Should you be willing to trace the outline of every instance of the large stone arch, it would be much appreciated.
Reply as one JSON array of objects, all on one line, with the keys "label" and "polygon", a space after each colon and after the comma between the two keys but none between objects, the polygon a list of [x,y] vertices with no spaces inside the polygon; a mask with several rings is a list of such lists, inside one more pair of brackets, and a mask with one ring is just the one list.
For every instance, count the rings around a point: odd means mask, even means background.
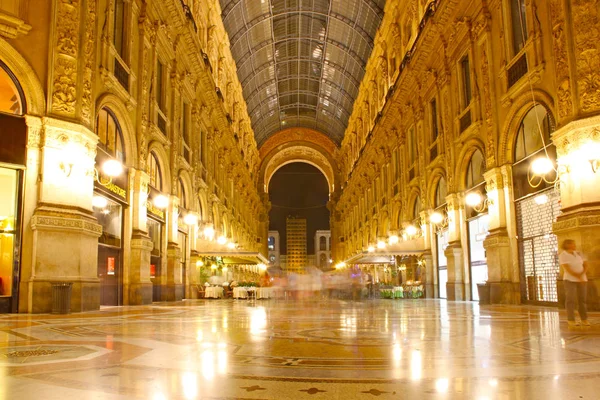
[{"label": "large stone arch", "polygon": [[499,142],[498,157],[499,165],[510,163],[514,163],[514,145],[519,125],[528,112],[536,105],[542,105],[551,116],[553,122],[555,123],[556,119],[556,115],[554,107],[554,100],[549,94],[541,90],[537,89],[532,91],[528,91],[520,96],[512,103],[507,116],[505,124],[501,132]]},{"label": "large stone arch", "polygon": [[188,170],[184,169],[180,169],[178,175],[178,179],[181,179],[184,187],[185,198],[185,202],[191,210],[193,204],[194,204],[192,196],[192,179],[190,174]]},{"label": "large stone arch", "polygon": [[45,95],[43,87],[37,75],[33,69],[17,50],[4,39],[0,37],[0,59],[10,70],[14,74],[18,81],[25,97],[26,105],[26,114],[29,115],[41,116],[45,114],[46,106]]},{"label": "large stone arch", "polygon": [[334,166],[331,161],[323,153],[316,149],[303,145],[291,145],[280,150],[275,154],[265,160],[261,169],[262,183],[262,190],[267,194],[269,190],[269,184],[271,179],[277,170],[286,165],[291,163],[300,162],[306,163],[312,165],[321,171],[325,177],[328,183],[329,192],[331,193],[336,189],[335,180],[336,172]]},{"label": "large stone arch", "polygon": [[[102,108],[107,108],[114,114],[120,126],[125,148],[125,163],[127,167],[132,167],[136,168],[138,165],[138,154],[135,133],[135,129],[132,123],[130,115],[126,107],[120,98],[113,94],[105,93],[99,97],[96,103],[96,117]],[[96,119],[94,119],[94,131],[96,128]]]},{"label": "large stone arch", "polygon": [[471,139],[464,144],[458,158],[459,162],[457,163],[455,172],[456,180],[457,178],[456,189],[459,191],[464,191],[466,188],[466,183],[465,182],[466,178],[467,168],[473,154],[478,150],[483,154],[485,161],[485,146],[481,140],[477,139]]},{"label": "large stone arch", "polygon": [[428,181],[429,185],[427,189],[426,196],[427,206],[431,208],[435,208],[435,201],[437,188],[441,178],[446,178],[446,170],[442,167],[437,167],[431,172],[430,177]]},{"label": "large stone arch", "polygon": [[154,141],[149,144],[148,154],[153,153],[157,156],[159,167],[161,174],[162,186],[162,193],[172,193],[171,182],[171,173],[169,163],[169,157],[164,149],[163,145],[156,141]]}]

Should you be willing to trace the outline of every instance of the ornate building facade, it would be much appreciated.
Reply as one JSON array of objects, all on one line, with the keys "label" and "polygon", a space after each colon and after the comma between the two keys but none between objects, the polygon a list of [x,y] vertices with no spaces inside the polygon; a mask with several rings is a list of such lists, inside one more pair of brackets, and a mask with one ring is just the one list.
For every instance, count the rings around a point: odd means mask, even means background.
[{"label": "ornate building facade", "polygon": [[553,0],[545,2],[520,0],[462,1],[449,0],[423,1],[387,2],[386,11],[345,135],[335,159],[341,175],[342,194],[335,198],[332,226],[336,261],[353,260],[370,250],[376,253],[420,255],[427,296],[461,300],[478,299],[477,283],[486,283],[493,303],[535,302],[556,304],[560,295],[560,273],[556,255],[561,240],[574,238],[582,252],[591,258],[589,275],[595,294],[599,283],[600,183],[600,93],[599,2],[594,0]]},{"label": "ornate building facade", "polygon": [[259,156],[221,18],[218,1],[64,0],[43,1],[15,0],[0,4],[0,66],[3,148],[18,156],[2,153],[2,175],[11,197],[4,201],[2,228],[6,237],[2,244],[3,259],[2,276],[6,310],[25,312],[49,312],[51,305],[51,285],[58,281],[72,284],[71,308],[75,311],[97,309],[100,304],[145,304],[158,300],[174,300],[195,296],[196,262],[204,252],[228,248],[257,254],[266,249],[267,211],[255,185],[259,164]]}]

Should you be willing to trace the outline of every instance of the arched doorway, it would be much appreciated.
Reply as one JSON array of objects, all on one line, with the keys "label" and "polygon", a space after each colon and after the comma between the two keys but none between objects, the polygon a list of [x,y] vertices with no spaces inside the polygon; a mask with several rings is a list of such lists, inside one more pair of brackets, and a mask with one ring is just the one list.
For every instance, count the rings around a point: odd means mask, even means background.
[{"label": "arched doorway", "polygon": [[[480,301],[476,284],[486,282],[488,278],[487,259],[484,245],[484,241],[488,233],[489,227],[489,216],[487,213],[487,209],[480,213],[476,211],[472,206],[466,209],[467,221],[468,242],[469,258],[469,268],[471,300]],[[465,178],[465,199],[472,193],[476,193],[480,196],[485,196],[485,181],[484,177],[485,167],[485,160],[482,152],[478,148],[472,155],[467,166]]]},{"label": "arched doorway", "polygon": [[108,161],[117,161],[123,166],[125,162],[124,140],[120,124],[111,108],[103,107],[98,113],[96,123],[96,133],[99,138],[96,155],[96,163],[99,176],[95,183],[92,207],[94,215],[102,227],[102,234],[98,240],[98,276],[100,280],[100,305],[123,305],[123,227],[124,211],[128,205],[127,200],[127,171],[111,178],[104,176],[101,166]]},{"label": "arched doorway", "polygon": [[[321,170],[310,164],[303,162],[294,162],[280,167],[270,178],[268,191],[271,204],[271,209],[269,214],[270,224],[269,231],[279,231],[280,243],[280,267],[285,270],[293,267],[295,272],[303,272],[306,266],[320,266],[320,252],[321,238],[315,236],[322,231],[326,231],[323,236],[329,236],[329,212],[327,205],[329,198],[329,187],[327,179]],[[288,217],[294,217],[305,220],[304,228],[300,229],[298,224],[290,223],[290,232],[288,236]],[[327,249],[327,239],[324,237],[323,244]],[[292,266],[290,255],[293,252],[294,261]],[[325,262],[329,260],[326,255]]]},{"label": "arched doorway", "polygon": [[532,162],[538,158],[547,157],[556,165],[556,150],[550,138],[551,134],[554,129],[554,123],[551,115],[543,105],[537,104],[529,109],[521,121],[514,139],[513,156],[513,185],[517,226],[517,237],[521,283],[521,298],[526,302],[531,303],[556,305],[558,301],[557,279],[559,278],[559,266],[557,258],[558,246],[557,239],[552,230],[552,226],[560,212],[560,195],[551,183],[555,176],[548,176],[546,181],[539,179],[530,180],[530,170]]},{"label": "arched doorway", "polygon": [[23,116],[26,111],[25,97],[17,79],[10,69],[0,60],[0,189],[0,244],[0,312],[17,312],[20,269],[20,245],[22,228],[23,172],[26,162],[27,128]]}]

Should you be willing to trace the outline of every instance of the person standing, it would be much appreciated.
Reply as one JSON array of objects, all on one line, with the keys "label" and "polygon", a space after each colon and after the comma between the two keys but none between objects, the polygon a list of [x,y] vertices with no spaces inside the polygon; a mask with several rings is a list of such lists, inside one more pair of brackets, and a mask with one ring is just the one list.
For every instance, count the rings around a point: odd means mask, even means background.
[{"label": "person standing", "polygon": [[559,262],[564,272],[563,276],[566,301],[565,302],[569,327],[573,327],[579,325],[575,318],[575,305],[577,304],[582,326],[590,326],[587,315],[587,308],[586,304],[587,292],[587,278],[586,274],[587,266],[587,262],[580,253],[576,251],[576,245],[574,240],[568,239],[563,241],[561,248],[563,250],[559,255]]}]

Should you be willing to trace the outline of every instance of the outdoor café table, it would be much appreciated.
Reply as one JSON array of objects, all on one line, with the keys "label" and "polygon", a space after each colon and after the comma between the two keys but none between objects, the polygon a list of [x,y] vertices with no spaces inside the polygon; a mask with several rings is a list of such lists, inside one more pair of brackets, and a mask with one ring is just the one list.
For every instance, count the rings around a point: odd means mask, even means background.
[{"label": "outdoor caf\u00e9 table", "polygon": [[256,288],[256,298],[259,299],[268,299],[272,297],[273,297],[273,295],[272,288],[266,287],[260,287]]},{"label": "outdoor caf\u00e9 table", "polygon": [[248,298],[248,293],[245,287],[235,287],[233,290],[233,298],[236,299],[242,298],[244,299]]},{"label": "outdoor caf\u00e9 table", "polygon": [[223,288],[221,287],[207,287],[205,290],[205,298],[223,298],[224,292]]}]

